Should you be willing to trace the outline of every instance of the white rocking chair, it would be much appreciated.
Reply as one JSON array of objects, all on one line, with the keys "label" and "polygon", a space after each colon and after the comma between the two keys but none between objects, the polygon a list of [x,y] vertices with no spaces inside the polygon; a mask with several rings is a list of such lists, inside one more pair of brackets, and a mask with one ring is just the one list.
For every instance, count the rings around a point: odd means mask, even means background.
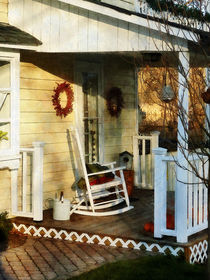
[{"label": "white rocking chair", "polygon": [[[105,216],[118,214],[123,213],[133,208],[130,204],[125,181],[123,171],[124,167],[114,168],[115,162],[101,165],[106,166],[110,166],[110,169],[88,174],[85,162],[85,159],[82,147],[80,142],[80,138],[77,129],[71,129],[70,134],[71,140],[74,148],[74,152],[76,161],[76,167],[79,172],[85,180],[86,186],[86,190],[82,190],[76,185],[76,190],[77,196],[75,200],[76,202],[73,206],[72,210],[70,211],[70,215],[73,213],[92,216]],[[90,185],[89,180],[91,176],[97,176],[101,174],[111,173],[115,174],[113,180],[105,183],[100,184]],[[107,208],[113,207],[117,206],[115,209],[107,210]],[[120,176],[117,176],[114,172],[119,171]]]}]

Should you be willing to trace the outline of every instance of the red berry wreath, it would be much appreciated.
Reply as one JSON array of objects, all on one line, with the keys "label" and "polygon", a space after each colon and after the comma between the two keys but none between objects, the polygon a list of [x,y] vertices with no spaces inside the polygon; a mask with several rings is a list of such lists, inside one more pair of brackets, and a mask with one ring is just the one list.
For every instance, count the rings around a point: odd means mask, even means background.
[{"label": "red berry wreath", "polygon": [[[59,83],[56,89],[54,89],[55,94],[53,95],[52,96],[52,100],[54,108],[56,111],[56,115],[61,117],[62,119],[63,115],[65,117],[70,113],[73,111],[73,106],[74,94],[70,84],[66,82],[64,82],[60,84]],[[60,103],[60,94],[63,92],[65,92],[67,97],[67,102],[65,107],[62,107]]]}]

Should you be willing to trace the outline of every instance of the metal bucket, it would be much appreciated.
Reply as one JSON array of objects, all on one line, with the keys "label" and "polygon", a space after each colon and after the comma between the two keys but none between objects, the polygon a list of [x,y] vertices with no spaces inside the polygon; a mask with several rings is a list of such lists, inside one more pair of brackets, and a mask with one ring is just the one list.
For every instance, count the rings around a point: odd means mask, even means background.
[{"label": "metal bucket", "polygon": [[56,220],[69,220],[70,216],[70,207],[71,209],[70,201],[66,199],[64,199],[63,203],[58,199],[54,199],[53,208],[53,219]]}]

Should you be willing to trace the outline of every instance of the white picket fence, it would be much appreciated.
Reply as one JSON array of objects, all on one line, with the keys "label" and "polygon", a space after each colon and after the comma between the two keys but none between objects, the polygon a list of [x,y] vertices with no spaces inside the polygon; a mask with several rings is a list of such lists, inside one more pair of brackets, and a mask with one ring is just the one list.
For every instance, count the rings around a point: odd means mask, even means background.
[{"label": "white picket fence", "polygon": [[[195,167],[201,178],[207,178],[208,174],[208,158],[201,155],[193,154],[189,156],[187,161],[191,163],[185,166],[186,170],[177,165],[177,158],[174,156],[167,156],[167,150],[162,148],[157,148],[153,150],[155,157],[154,184],[154,236],[160,238],[164,235],[175,236],[178,242],[187,242],[189,236],[205,229],[208,227],[208,211],[207,207],[208,203],[208,191],[202,180],[197,177],[192,168]],[[168,186],[168,180],[167,176],[169,167],[171,164],[174,166],[175,190],[174,212],[175,228],[171,229],[167,228],[167,216],[168,208],[167,210]],[[182,178],[186,178],[187,178],[187,182],[181,182]],[[185,174],[187,176],[181,176]],[[181,178],[178,181],[177,178]],[[183,174],[178,174],[180,172]]]},{"label": "white picket fence", "polygon": [[11,197],[12,203],[12,207],[11,214],[17,216],[30,217],[37,221],[41,221],[43,218],[43,152],[44,142],[33,142],[33,147],[29,148],[20,148],[21,160],[21,165],[19,170],[21,174],[18,181],[18,170],[12,174],[13,180]]}]

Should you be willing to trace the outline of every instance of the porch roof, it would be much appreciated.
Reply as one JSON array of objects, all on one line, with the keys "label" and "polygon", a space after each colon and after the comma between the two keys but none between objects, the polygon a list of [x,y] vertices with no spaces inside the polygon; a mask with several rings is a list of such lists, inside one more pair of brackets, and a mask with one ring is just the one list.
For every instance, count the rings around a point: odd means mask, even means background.
[{"label": "porch roof", "polygon": [[[172,35],[181,38],[186,39],[189,41],[195,41],[195,34],[201,36],[201,41],[205,36],[205,38],[209,36],[209,32],[207,32],[178,23],[172,22],[169,20],[163,19],[153,16],[135,11],[128,10],[117,6],[96,0],[57,0],[57,1],[66,3],[75,6],[99,13],[106,14],[106,15],[114,18],[118,18],[126,21],[132,23],[156,30],[160,27],[160,31],[164,33],[168,32]],[[163,28],[164,25],[171,26],[171,31],[167,28]],[[96,7],[104,7],[102,9]],[[163,26],[159,26],[161,23]],[[130,16],[128,17],[122,17],[125,16]],[[103,9],[107,8],[107,10]],[[182,30],[182,32],[179,31]],[[146,24],[145,22],[146,19]]]},{"label": "porch roof", "polygon": [[21,30],[20,29],[16,27],[6,23],[0,22],[0,47],[20,48],[21,49],[27,48],[28,49],[31,47],[33,49],[38,46],[42,44],[42,42],[38,40],[38,39],[26,32]]}]

